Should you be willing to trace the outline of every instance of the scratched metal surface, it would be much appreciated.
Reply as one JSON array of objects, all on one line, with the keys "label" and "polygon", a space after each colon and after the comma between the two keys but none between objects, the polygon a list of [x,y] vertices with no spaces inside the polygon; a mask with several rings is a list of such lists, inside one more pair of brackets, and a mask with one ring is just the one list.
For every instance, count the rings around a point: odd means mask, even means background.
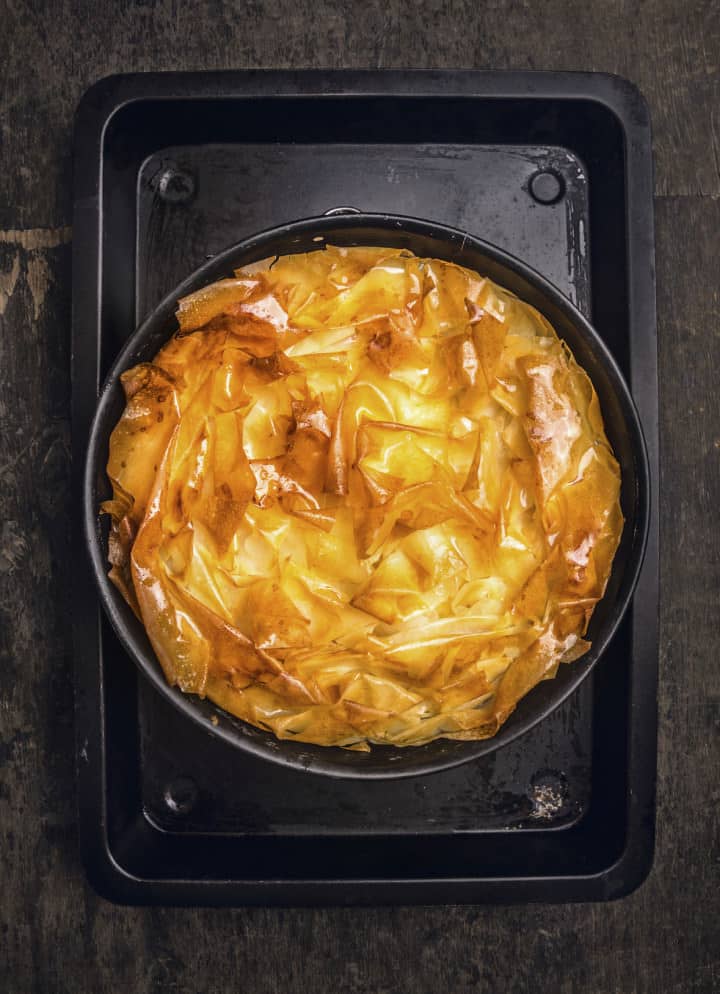
[{"label": "scratched metal surface", "polygon": [[[564,148],[543,146],[290,144],[239,144],[170,147],[145,161],[137,186],[136,314],[138,320],[206,257],[261,229],[343,205],[424,217],[459,227],[497,244],[532,264],[588,313],[590,288],[586,252],[588,229],[588,178],[580,161]],[[236,752],[222,742],[209,740],[140,681],[142,797],[146,814],[156,824],[176,832],[275,834],[327,834],[490,831],[568,825],[581,816],[589,801],[592,779],[591,750],[593,691],[591,678],[567,703],[520,740],[498,752],[452,771],[398,783],[340,782],[314,776],[304,777]],[[563,178],[566,193],[555,205],[537,203],[529,193],[530,179],[540,170],[552,170]],[[194,192],[189,201],[164,198],[160,193],[162,176],[170,169],[188,176]],[[168,798],[191,781],[197,794],[190,810],[180,812]]]},{"label": "scratched metal surface", "polygon": [[[138,182],[137,320],[143,319],[159,299],[208,256],[259,230],[348,204],[364,210],[404,214],[438,221],[464,229],[519,256],[546,276],[582,309],[589,314],[589,274],[586,250],[588,235],[588,178],[582,162],[566,148],[550,146],[355,144],[244,144],[170,147],[145,161]],[[562,176],[567,192],[557,204],[536,204],[528,192],[529,179],[540,170],[551,170]],[[169,167],[192,176],[196,191],[190,203],[170,203],[157,194],[159,179]]]}]

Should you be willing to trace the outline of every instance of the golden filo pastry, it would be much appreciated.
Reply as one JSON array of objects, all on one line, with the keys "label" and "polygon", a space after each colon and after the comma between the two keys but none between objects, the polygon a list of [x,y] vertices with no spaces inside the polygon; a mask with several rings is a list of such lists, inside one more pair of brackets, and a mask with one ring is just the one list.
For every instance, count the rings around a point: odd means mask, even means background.
[{"label": "golden filo pastry", "polygon": [[102,507],[112,518],[110,545],[111,578],[141,619],[168,681],[283,739],[367,750],[370,744],[419,745],[440,737],[474,740],[493,736],[527,691],[590,648],[584,637],[592,611],[605,589],[622,529],[619,469],[605,434],[598,399],[589,379],[542,314],[488,279],[460,266],[395,249],[328,247],[252,266],[182,299],[177,312],[179,330],[154,359],[122,374],[127,405],[111,437],[108,467],[114,497]]}]

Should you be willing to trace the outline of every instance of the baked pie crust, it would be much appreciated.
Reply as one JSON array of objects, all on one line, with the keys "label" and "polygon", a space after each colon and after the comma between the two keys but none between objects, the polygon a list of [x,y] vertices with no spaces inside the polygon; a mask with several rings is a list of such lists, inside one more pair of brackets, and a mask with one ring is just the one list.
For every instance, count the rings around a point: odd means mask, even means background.
[{"label": "baked pie crust", "polygon": [[102,506],[111,516],[110,577],[142,620],[168,681],[283,739],[367,750],[370,743],[417,746],[437,738],[478,739],[493,736],[527,691],[590,648],[583,638],[594,607],[605,589],[622,529],[619,468],[605,434],[598,399],[588,377],[542,314],[490,280],[460,266],[395,249],[327,247],[314,252],[263,261],[182,299],[177,310],[179,330],[154,359],[121,375],[128,405],[112,434],[107,468],[114,496]]}]

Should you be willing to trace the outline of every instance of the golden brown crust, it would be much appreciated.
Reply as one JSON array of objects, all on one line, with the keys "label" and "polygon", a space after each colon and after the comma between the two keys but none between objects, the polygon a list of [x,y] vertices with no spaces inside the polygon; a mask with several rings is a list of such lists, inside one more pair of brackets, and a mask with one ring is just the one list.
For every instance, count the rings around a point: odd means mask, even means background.
[{"label": "golden brown crust", "polygon": [[493,736],[528,690],[589,648],[583,638],[592,610],[604,591],[622,528],[619,470],[604,433],[599,405],[590,381],[541,315],[492,282],[458,266],[384,248],[328,249],[242,271],[179,302],[179,332],[154,359],[122,376],[128,403],[110,444],[111,577],[141,617],[169,682],[200,695],[282,738],[367,750],[369,743],[420,744],[436,738],[476,739]]}]

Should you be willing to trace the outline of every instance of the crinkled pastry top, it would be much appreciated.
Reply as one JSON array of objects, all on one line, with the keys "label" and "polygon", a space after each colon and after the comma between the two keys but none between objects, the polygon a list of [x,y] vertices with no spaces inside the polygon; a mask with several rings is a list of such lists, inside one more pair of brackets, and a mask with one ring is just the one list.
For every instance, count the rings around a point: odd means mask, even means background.
[{"label": "crinkled pastry top", "polygon": [[122,374],[128,404],[111,437],[108,470],[114,497],[102,506],[112,517],[110,544],[111,577],[143,621],[167,680],[282,738],[367,750],[369,742],[417,746],[439,737],[475,739],[493,736],[523,694],[589,649],[583,638],[594,606],[603,595],[622,528],[619,469],[605,436],[598,399],[588,378],[541,314],[472,270],[393,248],[329,248],[251,266],[178,302],[179,331],[153,359]]}]

